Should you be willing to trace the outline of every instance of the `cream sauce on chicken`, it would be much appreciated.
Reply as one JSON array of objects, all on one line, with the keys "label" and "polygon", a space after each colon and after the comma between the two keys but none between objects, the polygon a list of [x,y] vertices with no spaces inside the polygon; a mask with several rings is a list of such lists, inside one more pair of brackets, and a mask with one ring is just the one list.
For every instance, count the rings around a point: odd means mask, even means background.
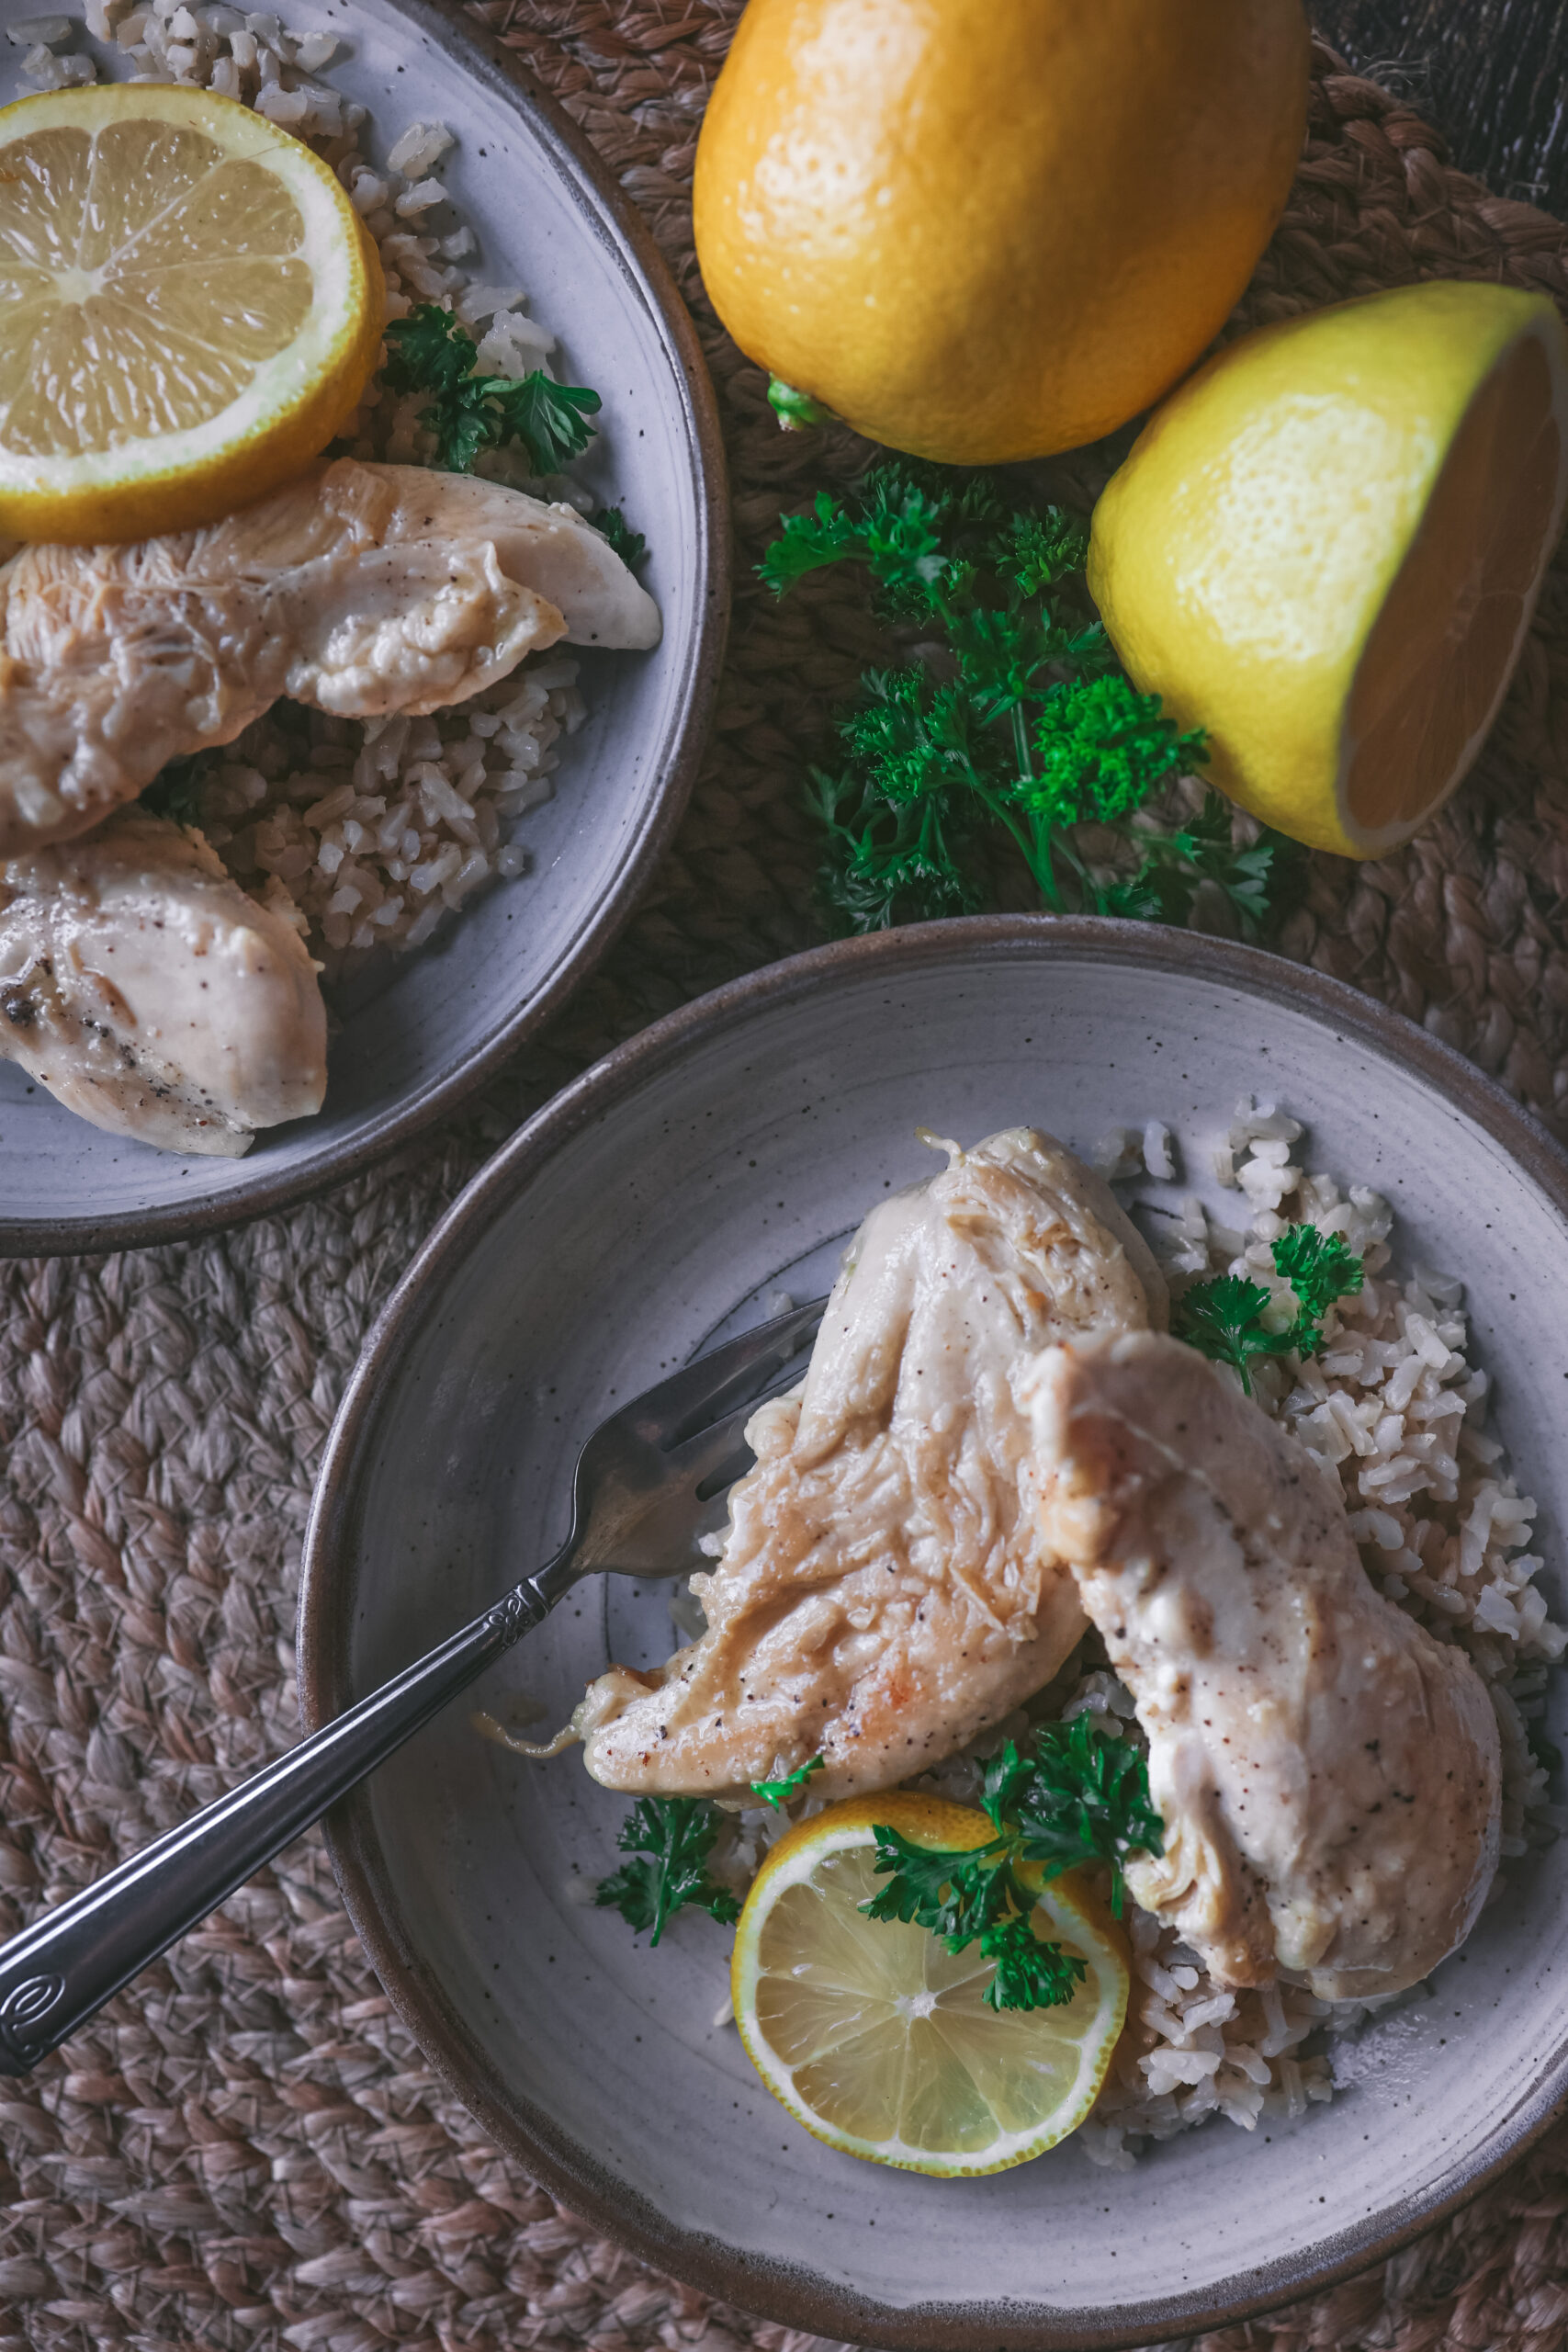
[{"label": "cream sauce on chicken", "polygon": [[1486,1688],[1461,1649],[1442,1643],[1374,1590],[1360,1564],[1338,1480],[1211,1363],[1177,1341],[1145,1332],[1046,1354],[1032,1379],[1042,1541],[1066,1557],[1149,1739],[1149,1790],[1165,1826],[1165,1854],[1133,1862],[1126,1878],[1136,1901],[1177,1925],[1223,1984],[1256,1986],[1291,1971],[1332,2000],[1393,1993],[1425,1977],[1471,1930],[1495,1872],[1499,1849],[1501,1744]]},{"label": "cream sauce on chicken", "polygon": [[173,1149],[236,1157],[248,1149],[256,1130],[319,1110],[326,1081],[326,1018],[313,965],[288,913],[255,902],[231,879],[201,837],[137,807],[118,813],[91,834],[0,865],[0,1057],[14,1060],[71,1109],[98,1126]]},{"label": "cream sauce on chicken", "polygon": [[282,695],[343,717],[431,713],[502,679],[530,652],[561,640],[621,648],[652,646],[660,636],[659,609],[603,537],[572,509],[469,477],[342,459],[207,527],[123,546],[28,546],[0,569],[0,857],[83,832],[145,786],[171,759],[231,741]]}]

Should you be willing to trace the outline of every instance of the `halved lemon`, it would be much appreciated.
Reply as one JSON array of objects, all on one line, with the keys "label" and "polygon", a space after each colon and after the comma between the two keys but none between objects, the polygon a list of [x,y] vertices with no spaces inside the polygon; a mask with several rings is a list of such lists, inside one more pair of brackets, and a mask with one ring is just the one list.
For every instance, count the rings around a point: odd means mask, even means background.
[{"label": "halved lemon", "polygon": [[1568,334],[1551,300],[1481,283],[1435,282],[1358,300],[1255,332],[1220,352],[1158,410],[1098,503],[1088,574],[1114,646],[1137,686],[1158,693],[1179,727],[1208,729],[1213,781],[1255,815],[1306,844],[1358,857],[1375,857],[1411,837],[1456,787],[1482,746],[1520,651],[1568,498]]},{"label": "halved lemon", "polygon": [[1089,1973],[1069,2004],[1026,2012],[992,2010],[984,1999],[995,1970],[975,1946],[956,1957],[924,1928],[869,1919],[860,1907],[887,1882],[874,1872],[874,1825],[888,1825],[927,1848],[973,1849],[994,1835],[984,1814],[927,1797],[894,1792],[839,1804],[799,1825],[773,1849],[750,1891],[739,1923],[732,1962],[732,2002],[744,2047],[763,2081],[805,2129],[832,2147],[861,2158],[949,2177],[998,2172],[1043,2153],[1082,2122],[1099,2093],[1127,2011],[1130,1964],[1126,1939],[1084,1872],[1069,1872],[1040,1890],[1034,1932],[1084,1959]]},{"label": "halved lemon", "polygon": [[135,84],[66,89],[28,96],[0,110],[0,536],[79,543],[136,537],[205,523],[297,476],[352,413],[378,355],[385,293],[377,253],[332,170],[300,141],[241,104],[197,90]]}]

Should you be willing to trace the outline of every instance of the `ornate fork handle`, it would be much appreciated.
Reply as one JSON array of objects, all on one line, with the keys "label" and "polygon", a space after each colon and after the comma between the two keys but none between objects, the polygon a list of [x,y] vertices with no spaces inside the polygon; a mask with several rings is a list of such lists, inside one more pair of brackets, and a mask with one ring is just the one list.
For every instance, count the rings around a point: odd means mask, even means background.
[{"label": "ornate fork handle", "polygon": [[461,1631],[352,1709],[0,1946],[0,2076],[22,2075],[90,2018],[115,1993],[319,1818],[545,1615],[563,1587],[544,1585],[560,1561],[519,1585]]}]

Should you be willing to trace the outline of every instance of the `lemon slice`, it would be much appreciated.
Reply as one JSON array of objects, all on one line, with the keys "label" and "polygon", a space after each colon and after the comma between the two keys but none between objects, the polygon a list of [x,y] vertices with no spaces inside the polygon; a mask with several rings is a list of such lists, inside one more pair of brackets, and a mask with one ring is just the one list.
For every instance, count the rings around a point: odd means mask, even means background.
[{"label": "lemon slice", "polygon": [[874,1825],[888,1825],[930,1848],[974,1848],[994,1835],[984,1814],[925,1797],[895,1792],[840,1804],[796,1826],[773,1850],[753,1885],[739,1919],[732,1962],[732,2000],[744,2047],[765,2084],[807,2131],[829,2145],[861,2158],[949,2177],[998,2172],[1040,2154],[1081,2123],[1098,2095],[1126,2014],[1130,1968],[1125,1937],[1083,1872],[1069,1872],[1041,1890],[1035,1931],[1085,1960],[1089,1973],[1069,2004],[1027,2012],[991,2010],[983,1998],[995,1971],[975,1945],[957,1957],[924,1928],[869,1919],[860,1907],[887,1882],[875,1873]]},{"label": "lemon slice", "polygon": [[65,89],[29,96],[0,110],[0,535],[72,542],[131,538],[206,522],[298,475],[353,412],[377,356],[383,326],[380,264],[349,199],[329,167],[299,141],[240,104],[198,90],[137,85]]},{"label": "lemon slice", "polygon": [[1367,298],[1258,331],[1222,351],[1159,409],[1102,496],[1094,516],[1089,578],[1116,650],[1138,687],[1159,693],[1177,724],[1209,730],[1212,779],[1247,809],[1302,842],[1356,857],[1377,856],[1409,838],[1452,793],[1476,755],[1502,700],[1562,523],[1568,483],[1568,335],[1551,300],[1484,284],[1437,282]]}]

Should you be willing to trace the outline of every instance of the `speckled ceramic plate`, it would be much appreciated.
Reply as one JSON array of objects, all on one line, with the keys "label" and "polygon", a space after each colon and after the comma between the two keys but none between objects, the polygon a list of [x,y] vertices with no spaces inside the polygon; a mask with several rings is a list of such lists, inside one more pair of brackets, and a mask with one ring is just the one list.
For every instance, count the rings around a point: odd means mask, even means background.
[{"label": "speckled ceramic plate", "polygon": [[[185,1235],[283,1205],[362,1165],[445,1114],[551,1013],[595,966],[622,925],[685,805],[711,714],[728,614],[728,509],[716,402],[690,319],[645,225],[575,127],[479,28],[419,0],[303,0],[288,14],[291,30],[330,29],[344,45],[327,71],[333,85],[369,107],[377,158],[413,119],[444,119],[459,137],[439,172],[481,243],[469,268],[485,280],[524,285],[531,312],[560,338],[562,371],[602,392],[601,435],[573,476],[624,505],[652,550],[644,577],[663,610],[664,639],[652,653],[581,653],[588,722],[562,750],[555,798],[525,820],[530,872],[490,888],[423,950],[371,967],[335,1007],[344,1024],[332,1045],[327,1103],[318,1116],[265,1133],[240,1161],[167,1154],[99,1132],[66,1111],[13,1066],[0,1061],[0,1253],[94,1250]],[[22,94],[19,48],[0,41],[0,100]],[[32,0],[0,0],[0,24],[39,17]]]},{"label": "speckled ceramic plate", "polygon": [[[870,1203],[930,1169],[916,1126],[968,1138],[1027,1120],[1087,1151],[1108,1126],[1157,1117],[1188,1139],[1223,1131],[1241,1092],[1280,1098],[1310,1125],[1310,1164],[1382,1189],[1396,1205],[1404,1251],[1465,1279],[1477,1356],[1495,1373],[1500,1428],[1540,1511],[1547,1596],[1561,1614],[1568,1451],[1562,1442],[1568,1308],[1568,1159],[1473,1068],[1378,1004],[1278,958],[1182,933],[1104,922],[1000,918],[932,926],[817,952],[728,989],[654,1027],[596,1068],[521,1131],[461,1198],[415,1261],[368,1344],[333,1433],[306,1546],[299,1669],[307,1720],[316,1724],[483,1606],[564,1536],[574,1447],[605,1411],[783,1289],[802,1296],[826,1285],[843,1239]],[[575,1752],[533,1765],[480,1740],[459,1706],[422,1734],[330,1826],[346,1904],[390,1996],[434,2063],[494,2134],[574,2207],[660,2267],[741,2305],[828,2337],[940,2352],[1150,2344],[1229,2322],[1366,2265],[1461,2200],[1546,2123],[1568,2084],[1568,1844],[1535,1859],[1431,1985],[1364,2034],[1344,2095],[1293,2124],[1212,2122],[1120,2174],[1096,2170],[1072,2144],[996,2178],[949,2184],[856,2163],[810,2141],[760,2086],[720,2010],[729,1939],[703,1917],[682,1914],[656,1952],[570,1891],[609,1869],[625,1802],[590,1782]],[[671,1646],[665,1589],[606,1580],[583,1589],[493,1673],[480,1702],[558,1724],[608,1657],[646,1664]],[[1180,1190],[1215,1191],[1194,1150]]]}]

